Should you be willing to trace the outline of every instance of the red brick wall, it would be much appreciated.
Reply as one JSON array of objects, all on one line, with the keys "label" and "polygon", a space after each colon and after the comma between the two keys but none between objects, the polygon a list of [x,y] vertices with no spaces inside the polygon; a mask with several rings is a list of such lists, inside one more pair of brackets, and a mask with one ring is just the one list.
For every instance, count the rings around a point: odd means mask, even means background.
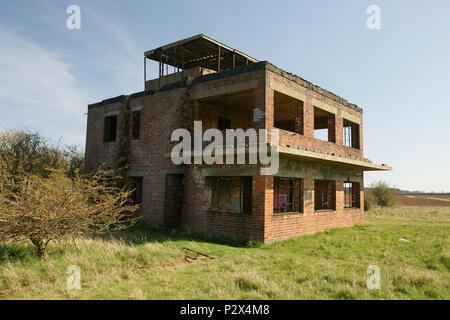
[{"label": "red brick wall", "polygon": [[[362,158],[362,124],[360,128],[360,151],[342,146],[342,111],[362,118],[361,112],[341,104],[271,71],[262,69],[216,78],[212,77],[210,81],[194,81],[192,87],[160,91],[152,94],[132,96],[130,100],[131,109],[141,106],[141,140],[131,142],[131,160],[129,174],[143,176],[143,196],[144,204],[141,212],[146,222],[154,224],[163,224],[166,198],[166,176],[169,170],[181,168],[172,164],[169,154],[174,143],[170,143],[171,132],[178,128],[192,128],[194,119],[206,119],[205,128],[214,126],[216,115],[227,115],[227,111],[222,108],[198,104],[186,103],[187,95],[194,92],[235,84],[251,80],[257,80],[257,86],[253,91],[253,113],[244,115],[230,114],[236,121],[233,126],[252,124],[257,129],[265,128],[270,129],[274,127],[274,91],[269,88],[269,82],[275,79],[307,95],[307,99],[303,103],[304,122],[303,127],[303,135],[281,130],[280,145],[298,145],[331,153]],[[314,163],[308,163],[304,182],[303,214],[273,214],[273,177],[257,175],[252,178],[252,215],[210,212],[211,191],[201,170],[201,166],[189,165],[184,167],[185,172],[183,213],[181,223],[186,230],[215,236],[247,240],[251,239],[270,242],[304,234],[312,233],[331,228],[349,226],[363,222],[363,209],[344,209],[343,186],[343,178],[336,178],[336,210],[314,212],[314,185],[313,172],[324,170]],[[89,109],[86,150],[86,165],[89,170],[94,170],[102,163],[113,169],[116,161],[118,142],[103,144],[103,117],[110,112],[120,112],[124,102],[119,101],[93,106]],[[337,108],[336,123],[336,144],[314,139],[314,113],[311,101],[313,97]],[[365,192],[361,191],[361,207],[363,207]],[[355,170],[349,170],[353,176]]]},{"label": "red brick wall", "polygon": [[[141,212],[146,223],[164,224],[166,174],[168,169],[178,169],[165,154],[170,153],[174,143],[170,143],[171,133],[177,128],[184,127],[185,106],[183,102],[186,92],[185,88],[159,92],[142,97],[130,98],[130,108],[142,107],[141,116],[141,133],[140,140],[131,140],[131,159],[129,171],[130,175],[143,176],[143,205]],[[88,170],[94,170],[104,163],[106,168],[114,169],[117,157],[117,149],[120,137],[114,142],[103,144],[103,121],[104,115],[113,112],[119,113],[118,123],[120,123],[120,111],[124,104],[124,101],[103,105],[91,107],[88,112],[88,122],[86,152],[86,166]]]},{"label": "red brick wall", "polygon": [[[341,104],[314,91],[304,87],[280,75],[267,70],[268,83],[275,82],[280,83],[285,86],[306,95],[306,101],[303,101],[304,123],[304,135],[283,130],[280,130],[280,145],[284,146],[291,145],[297,145],[338,155],[345,156],[349,156],[360,159],[363,158],[363,148],[362,125],[360,125],[360,150],[343,146],[343,114],[347,113],[362,120],[362,112],[353,108]],[[335,126],[330,127],[335,129],[329,130],[329,135],[335,135],[336,143],[314,139],[314,106],[312,103],[312,98],[321,101],[337,109],[337,113],[335,117]],[[267,110],[267,114],[273,113],[273,90],[268,86],[266,95],[268,100],[266,106]],[[273,126],[272,121],[268,120],[268,124]]]},{"label": "red brick wall", "polygon": [[[252,215],[210,211],[211,191],[205,178],[201,173],[201,166],[189,166],[186,172],[185,186],[186,194],[183,216],[183,227],[192,232],[199,232],[213,236],[244,240],[264,240],[264,221],[265,191],[264,186],[260,182],[261,177],[253,177],[252,190]],[[239,83],[250,80],[258,80],[258,85],[254,92],[254,107],[264,112],[265,108],[265,70],[260,70],[248,73],[236,75],[231,77],[202,83],[194,86],[191,91],[218,88]],[[233,128],[238,128],[238,124],[245,128],[254,121],[252,112],[250,119],[248,113],[240,115],[235,113],[230,114],[222,108],[206,104],[200,104],[195,113],[196,119],[204,120],[203,129],[214,127],[217,116],[228,116],[233,118],[232,124]],[[264,114],[263,118],[255,122],[264,129]],[[216,165],[211,167],[227,167],[224,165]]]},{"label": "red brick wall", "polygon": [[[286,239],[291,237],[319,232],[327,229],[343,227],[347,227],[363,223],[363,209],[352,208],[350,209],[344,209],[344,201],[343,180],[336,180],[336,210],[326,210],[314,211],[314,180],[312,177],[312,164],[307,169],[307,175],[304,179],[304,200],[303,213],[290,213],[284,214],[274,213],[269,208],[273,200],[273,186],[269,176],[268,181],[269,187],[267,191],[266,199],[268,203],[266,215],[264,241],[269,243],[275,241]],[[363,192],[361,192],[361,201],[363,201]]]}]

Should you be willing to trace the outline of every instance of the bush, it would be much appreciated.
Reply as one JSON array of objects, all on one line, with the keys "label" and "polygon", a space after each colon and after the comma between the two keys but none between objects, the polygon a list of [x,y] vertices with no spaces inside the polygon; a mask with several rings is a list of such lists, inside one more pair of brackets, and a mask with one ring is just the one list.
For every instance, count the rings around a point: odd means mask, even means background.
[{"label": "bush", "polygon": [[54,142],[49,139],[42,137],[38,132],[25,130],[7,130],[0,133],[0,162],[2,169],[11,177],[16,178],[24,174],[30,174],[48,177],[52,169],[63,169],[69,176],[74,177],[75,171],[82,172],[84,165],[84,154],[75,146],[61,146],[60,142]]},{"label": "bush", "polygon": [[381,181],[374,183],[371,185],[371,189],[368,194],[372,193],[376,201],[376,204],[383,207],[391,207],[395,205],[396,201],[395,194],[396,196],[394,189],[391,188],[387,183]]},{"label": "bush", "polygon": [[[39,257],[45,257],[47,244],[53,240],[68,240],[85,235],[95,235],[123,229],[133,225],[139,218],[132,214],[138,209],[138,205],[130,204],[130,198],[132,191],[122,188],[116,187],[110,172],[99,172],[94,175],[80,175],[76,172],[74,179],[69,178],[63,170],[52,170],[48,177],[44,177],[34,174],[25,174],[18,179],[5,179],[4,174],[0,176],[4,182],[0,184],[0,242],[29,240],[36,247]],[[0,173],[5,171],[0,169]]]}]

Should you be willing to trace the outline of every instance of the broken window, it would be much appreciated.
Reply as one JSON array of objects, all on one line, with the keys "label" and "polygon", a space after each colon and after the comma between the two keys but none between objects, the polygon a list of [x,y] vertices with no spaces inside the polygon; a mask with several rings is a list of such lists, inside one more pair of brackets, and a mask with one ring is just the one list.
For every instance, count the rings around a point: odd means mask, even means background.
[{"label": "broken window", "polygon": [[304,132],[304,121],[303,102],[283,94],[279,92],[275,91],[274,96],[274,125],[276,128],[301,134],[305,133]]},{"label": "broken window", "polygon": [[273,196],[273,213],[298,212],[303,212],[303,180],[295,178],[286,178],[274,177]]},{"label": "broken window", "polygon": [[109,116],[104,118],[104,142],[112,142],[116,141],[117,129],[117,116]]},{"label": "broken window", "polygon": [[231,119],[222,117],[218,117],[217,119],[218,123],[218,130],[224,131],[228,129],[231,129]]},{"label": "broken window", "polygon": [[143,195],[143,177],[130,177],[130,184],[133,191],[132,195],[132,199],[133,203],[138,204],[142,204],[143,202],[142,193]]},{"label": "broken window", "polygon": [[134,140],[138,140],[140,137],[140,127],[141,111],[134,111],[132,114],[132,137]]},{"label": "broken window", "polygon": [[335,187],[335,181],[327,180],[315,180],[315,188],[314,192],[315,196],[315,210],[336,210],[335,203],[335,194],[336,196]]},{"label": "broken window", "polygon": [[251,214],[252,210],[252,177],[210,177],[211,195],[211,210],[219,212],[238,213]]},{"label": "broken window", "polygon": [[344,185],[344,196],[345,202],[344,207],[347,208],[360,208],[360,187],[359,183],[351,182],[345,182]]},{"label": "broken window", "polygon": [[321,109],[314,106],[314,138],[322,140],[332,142],[336,142],[335,131],[335,116],[334,114]]},{"label": "broken window", "polygon": [[343,121],[343,142],[344,146],[345,146],[358,149],[360,148],[359,129],[359,124],[354,123],[345,119]]}]

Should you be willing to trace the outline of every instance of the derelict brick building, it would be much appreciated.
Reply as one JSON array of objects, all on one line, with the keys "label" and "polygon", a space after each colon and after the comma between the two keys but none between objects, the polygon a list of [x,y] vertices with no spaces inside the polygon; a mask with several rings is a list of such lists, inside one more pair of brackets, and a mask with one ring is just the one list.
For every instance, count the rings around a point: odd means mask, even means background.
[{"label": "derelict brick building", "polygon": [[[375,164],[363,157],[363,134],[362,109],[344,99],[297,76],[286,72],[265,61],[259,61],[201,34],[146,52],[144,61],[151,60],[157,61],[159,66],[159,78],[151,80],[145,79],[145,90],[128,96],[120,96],[90,105],[88,109],[86,152],[86,168],[93,171],[104,163],[106,168],[116,169],[119,163],[123,163],[123,149],[128,150],[126,173],[136,186],[135,199],[143,203],[141,213],[147,223],[182,227],[188,231],[229,238],[270,242],[338,227],[352,226],[364,221],[364,209],[363,171],[390,170],[388,166]],[[175,142],[171,142],[171,134],[175,129],[186,128],[193,131],[194,120],[202,121],[202,131],[212,128],[221,130],[243,128],[267,129],[280,128],[279,143],[280,168],[275,176],[261,175],[261,165],[173,164],[170,155]]]}]

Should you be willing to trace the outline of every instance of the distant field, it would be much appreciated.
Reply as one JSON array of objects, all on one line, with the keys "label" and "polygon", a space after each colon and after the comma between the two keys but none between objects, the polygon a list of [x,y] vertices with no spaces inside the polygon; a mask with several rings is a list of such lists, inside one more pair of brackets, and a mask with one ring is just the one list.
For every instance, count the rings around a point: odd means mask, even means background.
[{"label": "distant field", "polygon": [[431,197],[435,198],[444,199],[450,201],[450,195],[432,195]]},{"label": "distant field", "polygon": [[[0,299],[450,299],[450,207],[396,207],[392,208],[373,208],[366,213],[365,224],[349,228],[337,229],[267,245],[257,244],[231,244],[188,235],[183,232],[140,226],[130,231],[123,232],[113,238],[77,240],[78,252],[72,244],[50,244],[48,260],[39,261],[28,243],[9,245],[0,250]],[[72,264],[81,268],[81,290],[66,290],[67,268]],[[381,270],[381,289],[369,290],[366,285],[367,267],[376,264]],[[203,260],[188,264],[184,259],[183,246],[215,256],[216,260]]]},{"label": "distant field", "polygon": [[442,195],[396,195],[398,205],[419,206],[450,206],[450,196]]}]

